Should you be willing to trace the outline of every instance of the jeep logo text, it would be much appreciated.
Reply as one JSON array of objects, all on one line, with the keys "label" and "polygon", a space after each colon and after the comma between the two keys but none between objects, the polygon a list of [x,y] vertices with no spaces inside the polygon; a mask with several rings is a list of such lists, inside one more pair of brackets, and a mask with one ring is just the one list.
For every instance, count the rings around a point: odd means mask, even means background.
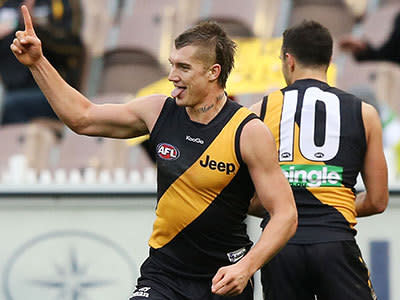
[{"label": "jeep logo text", "polygon": [[228,175],[234,172],[235,170],[235,165],[232,163],[226,163],[221,161],[219,162],[216,161],[211,159],[209,155],[207,155],[205,161],[201,160],[200,161],[200,165],[205,168],[207,167],[211,169],[212,170],[217,170],[221,172],[225,172]]}]

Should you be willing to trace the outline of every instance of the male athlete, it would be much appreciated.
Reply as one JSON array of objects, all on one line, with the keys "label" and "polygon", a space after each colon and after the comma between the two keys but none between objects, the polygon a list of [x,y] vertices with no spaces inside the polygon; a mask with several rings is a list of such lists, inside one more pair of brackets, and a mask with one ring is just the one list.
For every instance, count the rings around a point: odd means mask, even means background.
[{"label": "male athlete", "polygon": [[[187,30],[177,38],[169,60],[171,65],[169,79],[175,86],[171,98],[163,95],[153,95],[133,100],[126,104],[114,104],[96,105],[65,83],[42,54],[40,42],[36,35],[27,8],[22,6],[26,31],[17,32],[11,48],[18,60],[28,67],[56,113],[63,122],[78,134],[123,138],[130,138],[150,133],[150,142],[156,154],[158,173],[158,202],[153,232],[150,238],[150,255],[141,268],[141,275],[131,299],[149,299],[153,300],[170,299],[220,299],[224,296],[231,296],[235,299],[253,299],[251,278],[255,271],[277,253],[294,233],[297,225],[297,213],[291,190],[279,167],[273,138],[265,125],[250,111],[227,99],[224,89],[227,77],[232,68],[235,45],[216,23],[205,23]],[[254,248],[246,233],[245,218],[254,189],[263,205],[272,217]]]},{"label": "male athlete", "polygon": [[[387,168],[383,152],[381,127],[378,115],[374,108],[352,95],[328,85],[326,73],[332,54],[332,39],[328,30],[318,23],[311,21],[304,22],[285,31],[281,50],[282,70],[288,86],[265,97],[252,108],[269,127],[275,138],[281,168],[292,188],[298,210],[298,231],[283,249],[262,270],[262,281],[265,300],[314,300],[315,298],[325,300],[360,300],[375,299],[368,273],[355,240],[356,218],[380,213],[385,210],[388,200]],[[356,195],[353,188],[360,171],[367,191]],[[250,213],[260,215],[263,210],[257,210],[257,197],[253,199]],[[270,220],[268,215],[262,222],[262,227],[267,228]]]}]

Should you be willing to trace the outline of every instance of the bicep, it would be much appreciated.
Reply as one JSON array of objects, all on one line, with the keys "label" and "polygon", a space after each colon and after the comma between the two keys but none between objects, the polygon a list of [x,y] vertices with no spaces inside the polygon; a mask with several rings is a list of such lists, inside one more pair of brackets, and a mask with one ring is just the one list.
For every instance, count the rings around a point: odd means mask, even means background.
[{"label": "bicep", "polygon": [[366,188],[369,194],[378,196],[387,192],[387,166],[383,150],[382,135],[382,131],[379,117],[375,109],[369,105],[363,103],[363,120],[365,128],[367,146],[362,173],[363,180]]},{"label": "bicep", "polygon": [[257,194],[263,206],[272,214],[277,210],[285,209],[294,204],[291,189],[278,163],[276,146],[272,135],[267,127],[259,120],[253,120],[244,127],[241,139],[241,151],[243,159],[247,165],[252,179],[256,189]]},{"label": "bicep", "polygon": [[165,101],[165,97],[159,96],[152,96],[135,99],[125,104],[105,104],[99,105],[93,104],[87,112],[87,126],[82,133],[88,135],[97,135],[116,138],[127,138],[134,137],[146,134],[151,131]]}]

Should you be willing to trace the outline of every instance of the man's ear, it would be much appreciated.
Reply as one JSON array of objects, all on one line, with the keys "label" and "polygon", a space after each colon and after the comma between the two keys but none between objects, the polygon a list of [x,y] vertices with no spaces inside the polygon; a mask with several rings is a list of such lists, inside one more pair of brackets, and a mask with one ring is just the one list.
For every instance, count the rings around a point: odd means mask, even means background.
[{"label": "man's ear", "polygon": [[221,66],[219,64],[215,64],[211,66],[208,71],[208,74],[207,74],[210,81],[212,81],[217,80],[221,72]]},{"label": "man's ear", "polygon": [[293,72],[295,68],[296,64],[296,58],[292,55],[289,53],[284,53],[287,64],[288,65],[291,72]]}]

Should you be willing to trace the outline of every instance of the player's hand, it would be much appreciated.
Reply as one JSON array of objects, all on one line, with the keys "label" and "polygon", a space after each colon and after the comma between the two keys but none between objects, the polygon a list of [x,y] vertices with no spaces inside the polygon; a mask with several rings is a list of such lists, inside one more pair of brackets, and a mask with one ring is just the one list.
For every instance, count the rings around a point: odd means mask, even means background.
[{"label": "player's hand", "polygon": [[18,60],[23,64],[27,66],[31,66],[40,59],[43,55],[42,51],[41,42],[36,35],[33,27],[31,17],[28,10],[27,6],[23,5],[21,8],[25,26],[25,31],[16,31],[16,37],[10,47],[12,51]]},{"label": "player's hand", "polygon": [[218,295],[227,296],[235,296],[241,294],[247,285],[250,278],[253,275],[249,273],[248,268],[244,268],[242,265],[237,263],[232,265],[220,268],[212,280],[212,292]]}]

